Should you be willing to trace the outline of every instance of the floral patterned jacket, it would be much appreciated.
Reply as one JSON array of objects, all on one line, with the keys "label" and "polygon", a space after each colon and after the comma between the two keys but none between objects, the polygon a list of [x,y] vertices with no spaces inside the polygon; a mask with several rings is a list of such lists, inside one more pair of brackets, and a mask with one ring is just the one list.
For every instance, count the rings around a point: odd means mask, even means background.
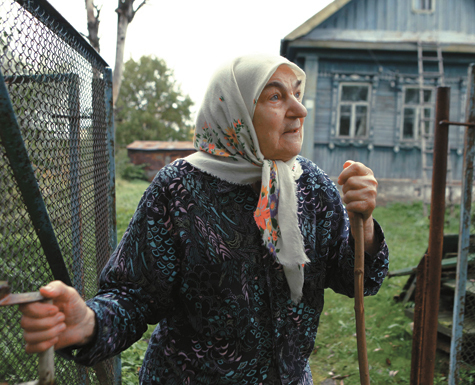
[{"label": "floral patterned jacket", "polygon": [[[259,196],[250,186],[239,186],[218,179],[195,168],[182,159],[162,168],[146,191],[122,240],[102,273],[100,293],[87,303],[95,312],[98,323],[97,336],[92,344],[77,351],[75,361],[87,366],[120,353],[140,338],[149,324],[159,323],[151,338],[140,374],[140,384],[313,384],[307,360],[314,346],[320,316],[324,303],[324,289],[328,287],[341,294],[353,297],[353,248],[347,215],[334,184],[314,163],[299,157],[304,172],[297,182],[299,223],[307,255],[311,262],[305,265],[305,279],[302,301],[296,306],[292,303],[283,270],[265,247],[253,216]],[[388,251],[381,228],[376,224],[377,235],[380,240],[380,250],[373,258],[366,254],[365,269],[365,295],[372,295],[378,291],[388,270]]]}]

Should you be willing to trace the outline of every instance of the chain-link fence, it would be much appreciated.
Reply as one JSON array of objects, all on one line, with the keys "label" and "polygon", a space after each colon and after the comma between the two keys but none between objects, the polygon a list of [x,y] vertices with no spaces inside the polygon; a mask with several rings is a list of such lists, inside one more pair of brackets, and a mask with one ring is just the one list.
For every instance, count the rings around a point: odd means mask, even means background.
[{"label": "chain-link fence", "polygon": [[[85,299],[92,297],[97,291],[98,276],[116,244],[115,223],[112,99],[111,72],[104,61],[72,27],[45,0],[0,0],[0,87],[0,133],[0,280],[8,280],[13,292],[36,291],[41,286],[54,279],[70,282]],[[20,325],[20,314],[16,307],[0,308],[0,382],[17,383],[37,379],[37,357],[25,354]],[[117,383],[118,360],[112,360],[94,369],[81,367],[55,355],[56,384]],[[17,124],[5,118],[9,113],[16,118]],[[27,158],[20,154],[26,148]]]},{"label": "chain-link fence", "polygon": [[464,151],[463,172],[460,224],[457,252],[457,267],[453,278],[443,283],[443,289],[453,289],[453,320],[451,334],[451,340],[449,380],[449,385],[462,384],[475,384],[475,235],[471,234],[473,227],[473,218],[471,218],[471,210],[473,195],[474,174],[473,170],[475,158],[475,64],[471,63],[468,69],[466,120],[470,124],[465,128],[464,143]]},{"label": "chain-link fence", "polygon": [[467,272],[466,292],[465,299],[465,306],[462,349],[461,352],[462,367],[460,368],[462,372],[467,371],[475,372],[475,263],[474,259],[475,255],[473,253],[469,259],[469,264]]}]

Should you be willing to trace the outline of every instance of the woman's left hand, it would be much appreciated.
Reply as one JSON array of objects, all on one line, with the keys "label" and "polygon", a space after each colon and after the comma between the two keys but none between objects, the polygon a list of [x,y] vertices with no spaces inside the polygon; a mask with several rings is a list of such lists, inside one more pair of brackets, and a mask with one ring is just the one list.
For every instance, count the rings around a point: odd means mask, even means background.
[{"label": "woman's left hand", "polygon": [[371,254],[377,250],[377,246],[374,239],[374,227],[372,213],[376,206],[377,188],[378,184],[375,178],[372,170],[361,163],[349,160],[344,163],[343,169],[338,178],[337,183],[342,186],[342,190],[343,194],[342,199],[345,204],[351,223],[356,213],[360,214],[363,219],[363,224],[365,231],[365,250]]}]

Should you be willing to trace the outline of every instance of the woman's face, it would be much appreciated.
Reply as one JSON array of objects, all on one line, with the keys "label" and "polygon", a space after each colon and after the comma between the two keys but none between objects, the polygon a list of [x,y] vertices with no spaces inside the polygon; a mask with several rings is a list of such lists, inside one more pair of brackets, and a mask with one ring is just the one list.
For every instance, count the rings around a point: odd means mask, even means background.
[{"label": "woman's face", "polygon": [[286,65],[281,65],[271,77],[264,88],[258,100],[253,119],[253,124],[255,128],[261,152],[266,159],[287,161],[300,153],[302,143],[303,125],[303,121],[307,114],[307,110],[301,103],[301,81],[299,81],[291,68]]}]

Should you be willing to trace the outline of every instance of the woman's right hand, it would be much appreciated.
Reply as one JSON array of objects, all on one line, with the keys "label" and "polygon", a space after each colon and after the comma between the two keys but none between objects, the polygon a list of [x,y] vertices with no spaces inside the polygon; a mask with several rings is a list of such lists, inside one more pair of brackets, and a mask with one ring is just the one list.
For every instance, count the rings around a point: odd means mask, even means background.
[{"label": "woman's right hand", "polygon": [[21,326],[24,330],[24,338],[26,342],[26,353],[36,353],[45,351],[53,345],[55,350],[74,345],[84,345],[91,341],[94,336],[95,326],[95,313],[86,304],[75,289],[66,285],[60,281],[54,281],[39,289],[43,297],[53,300],[53,304],[38,302],[20,305],[19,309],[22,313]]}]

